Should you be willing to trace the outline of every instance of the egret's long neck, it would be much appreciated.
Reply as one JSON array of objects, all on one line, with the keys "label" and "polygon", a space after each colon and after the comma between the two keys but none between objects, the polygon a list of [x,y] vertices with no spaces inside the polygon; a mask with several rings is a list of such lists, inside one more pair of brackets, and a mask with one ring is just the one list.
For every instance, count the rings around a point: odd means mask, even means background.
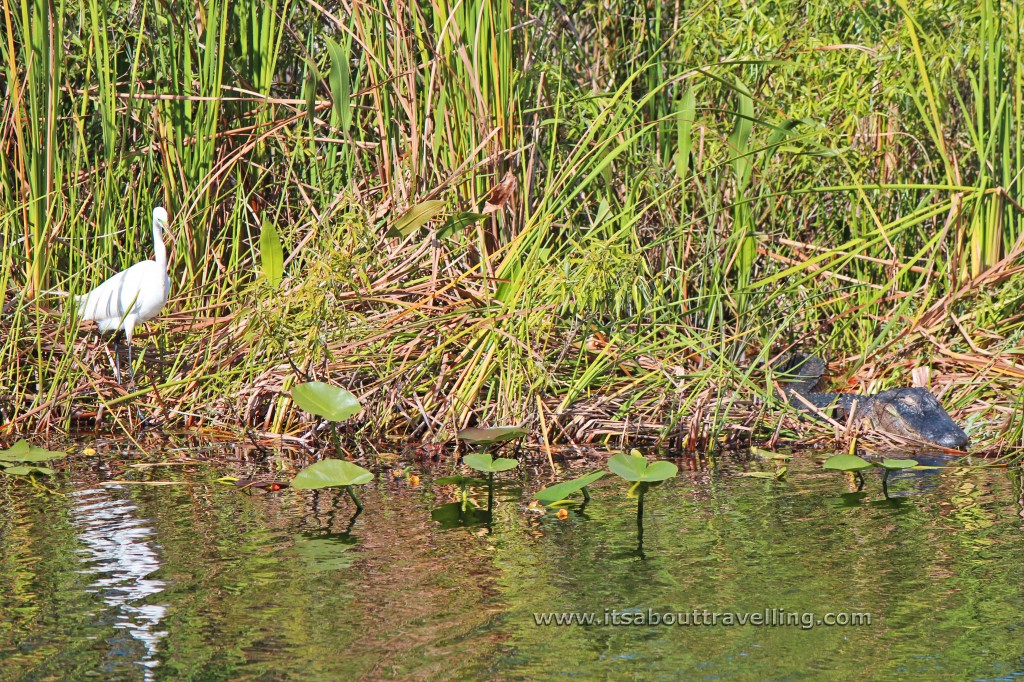
[{"label": "egret's long neck", "polygon": [[166,248],[163,241],[162,230],[158,221],[154,219],[153,224],[153,232],[155,255],[155,261],[160,268],[165,271],[167,270],[167,255]]}]

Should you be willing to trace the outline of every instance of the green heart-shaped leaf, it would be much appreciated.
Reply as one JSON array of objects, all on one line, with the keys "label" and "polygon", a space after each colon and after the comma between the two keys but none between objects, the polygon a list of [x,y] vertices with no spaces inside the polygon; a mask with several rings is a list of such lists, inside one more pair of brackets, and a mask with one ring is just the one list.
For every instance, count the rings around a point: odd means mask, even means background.
[{"label": "green heart-shaped leaf", "polygon": [[362,485],[370,482],[375,477],[371,472],[351,462],[337,459],[327,459],[310,465],[298,473],[292,483],[292,488],[302,490],[308,490],[339,486]]},{"label": "green heart-shaped leaf", "polygon": [[503,458],[493,459],[490,454],[468,454],[463,457],[463,462],[468,466],[476,470],[488,473],[495,473],[512,469],[518,466],[519,462],[515,459]]},{"label": "green heart-shaped leaf", "polygon": [[673,463],[665,461],[657,461],[649,464],[644,456],[634,449],[629,455],[621,453],[614,455],[609,459],[608,466],[611,471],[628,481],[649,483],[663,481],[676,475],[679,468]]},{"label": "green heart-shaped leaf", "polygon": [[891,470],[897,470],[908,469],[918,466],[918,461],[911,459],[884,459],[881,463],[881,467]]},{"label": "green heart-shaped leaf", "polygon": [[846,454],[840,454],[831,457],[823,463],[823,468],[827,469],[843,471],[860,471],[866,469],[871,468],[872,464],[858,456]]},{"label": "green heart-shaped leaf", "polygon": [[292,391],[292,398],[297,405],[305,411],[335,422],[342,421],[356,414],[362,409],[358,400],[349,392],[343,389],[320,382],[309,382],[293,386]]},{"label": "green heart-shaped leaf", "polygon": [[16,456],[27,455],[30,450],[30,445],[24,439],[20,439],[12,446],[8,450],[0,452],[0,454],[8,456]]},{"label": "green heart-shaped leaf", "polygon": [[43,475],[52,476],[56,473],[51,469],[44,467],[20,465],[16,466],[8,467],[2,470],[3,473],[11,475],[19,475],[23,476],[30,475],[35,473]]},{"label": "green heart-shaped leaf", "polygon": [[596,471],[580,477],[550,486],[543,489],[534,494],[534,498],[544,504],[549,506],[559,502],[565,499],[570,495],[580,490],[598,480],[604,476],[606,472],[602,471]]},{"label": "green heart-shaped leaf", "polygon": [[39,462],[62,458],[67,456],[67,453],[62,451],[53,451],[35,446],[30,446],[25,440],[19,440],[16,444],[7,450],[0,452],[0,461],[7,462]]}]

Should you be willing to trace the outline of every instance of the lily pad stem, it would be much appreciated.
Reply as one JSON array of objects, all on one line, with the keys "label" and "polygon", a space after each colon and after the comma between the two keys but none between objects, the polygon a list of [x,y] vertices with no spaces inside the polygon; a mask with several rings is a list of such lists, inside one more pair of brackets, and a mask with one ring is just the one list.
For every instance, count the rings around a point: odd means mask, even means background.
[{"label": "lily pad stem", "polygon": [[345,486],[346,489],[349,495],[356,506],[357,510],[360,512],[364,509],[354,491],[353,486]]}]

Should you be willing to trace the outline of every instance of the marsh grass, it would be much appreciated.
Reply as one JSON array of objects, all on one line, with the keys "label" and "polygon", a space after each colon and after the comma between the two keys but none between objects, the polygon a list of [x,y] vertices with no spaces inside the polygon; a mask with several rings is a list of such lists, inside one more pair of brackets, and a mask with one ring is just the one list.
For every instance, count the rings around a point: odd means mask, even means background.
[{"label": "marsh grass", "polygon": [[[526,423],[543,442],[651,440],[690,450],[796,437],[843,438],[842,427],[798,422],[782,403],[767,364],[792,346],[827,354],[846,390],[877,390],[923,378],[984,449],[1010,449],[1022,445],[1021,378],[1022,126],[1021,11],[989,0],[943,6],[819,9],[788,1],[767,7],[730,3],[684,8],[581,4],[570,14],[561,4],[504,2],[315,4],[296,0],[156,4],[0,2],[4,103],[0,110],[0,243],[1,249],[0,417],[7,432],[137,424],[140,415],[168,427],[311,440],[323,435],[290,403],[289,386],[313,378],[346,387],[365,405],[348,433],[444,441],[471,424]],[[171,209],[172,301],[144,335],[135,387],[116,385],[109,364],[119,345],[97,343],[55,292],[80,292],[148,254],[148,215],[154,203]],[[271,222],[284,252],[283,280],[276,288],[260,275],[260,233]],[[443,201],[443,211],[416,230],[395,229],[425,201]]]}]

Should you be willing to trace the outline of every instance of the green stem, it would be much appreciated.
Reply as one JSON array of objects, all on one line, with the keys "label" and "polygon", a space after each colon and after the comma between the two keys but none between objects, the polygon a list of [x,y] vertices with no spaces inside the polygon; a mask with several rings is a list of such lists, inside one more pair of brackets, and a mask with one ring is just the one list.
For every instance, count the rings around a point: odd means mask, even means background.
[{"label": "green stem", "polygon": [[331,422],[331,428],[332,438],[336,451],[336,456],[341,457],[342,450],[338,433],[337,428],[337,422]]},{"label": "green stem", "polygon": [[356,504],[357,510],[361,512],[363,508],[357,496],[356,495],[352,486],[345,486],[346,489],[353,502]]}]

